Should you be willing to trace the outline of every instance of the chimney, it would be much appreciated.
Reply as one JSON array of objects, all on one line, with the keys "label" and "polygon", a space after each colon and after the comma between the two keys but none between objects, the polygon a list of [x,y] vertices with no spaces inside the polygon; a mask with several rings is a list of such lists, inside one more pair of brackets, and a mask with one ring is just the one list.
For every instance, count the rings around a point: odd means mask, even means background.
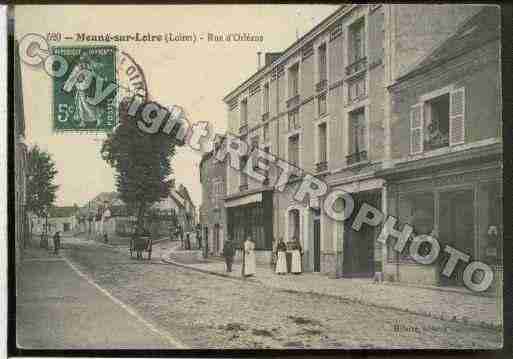
[{"label": "chimney", "polygon": [[262,52],[260,51],[258,51],[257,54],[257,69],[258,71],[261,67],[261,56]]}]

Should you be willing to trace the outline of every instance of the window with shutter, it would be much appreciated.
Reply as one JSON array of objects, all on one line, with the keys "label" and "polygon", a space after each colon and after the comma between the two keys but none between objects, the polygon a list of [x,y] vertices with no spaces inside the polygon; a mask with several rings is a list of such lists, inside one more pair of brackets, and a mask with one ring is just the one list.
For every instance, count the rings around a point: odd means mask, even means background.
[{"label": "window with shutter", "polygon": [[450,92],[450,126],[449,131],[450,145],[454,145],[464,143],[465,139],[465,128],[464,124],[465,108],[465,93],[464,88],[460,88]]},{"label": "window with shutter", "polygon": [[413,154],[419,153],[423,151],[423,121],[422,104],[412,106],[410,113],[410,152]]}]

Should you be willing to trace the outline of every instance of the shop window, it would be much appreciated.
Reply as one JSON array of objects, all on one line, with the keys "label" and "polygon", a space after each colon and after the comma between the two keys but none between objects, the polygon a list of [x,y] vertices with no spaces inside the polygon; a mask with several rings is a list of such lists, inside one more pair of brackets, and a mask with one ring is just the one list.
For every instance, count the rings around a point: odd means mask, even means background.
[{"label": "shop window", "polygon": [[231,208],[230,208],[228,213],[229,221],[230,235],[233,240],[241,246],[247,237],[251,237],[255,242],[255,248],[258,250],[268,250],[272,248],[271,238],[265,236],[263,203],[259,201],[259,203]]},{"label": "shop window", "polygon": [[[403,225],[407,223],[412,226],[415,235],[426,234],[432,234],[434,229],[435,223],[434,217],[435,211],[434,193],[416,193],[400,196],[398,206],[398,221],[401,231]],[[389,239],[388,244],[387,256],[389,261],[408,261],[412,260],[409,253],[409,241],[400,254],[394,250],[395,240]],[[419,248],[419,254],[422,255],[429,253],[430,248],[428,243]]]}]

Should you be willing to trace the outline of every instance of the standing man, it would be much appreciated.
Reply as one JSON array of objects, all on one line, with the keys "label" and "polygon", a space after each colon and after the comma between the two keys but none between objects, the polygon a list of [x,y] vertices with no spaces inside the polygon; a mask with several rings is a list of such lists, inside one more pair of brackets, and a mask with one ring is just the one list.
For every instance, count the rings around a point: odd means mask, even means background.
[{"label": "standing man", "polygon": [[226,272],[231,272],[232,270],[233,258],[234,258],[235,250],[234,245],[230,238],[228,238],[228,239],[225,243],[223,249],[223,257],[225,258],[226,268]]},{"label": "standing man", "polygon": [[191,249],[190,232],[187,232],[186,235],[186,239],[185,243],[186,247],[187,250],[191,250]]},{"label": "standing man", "polygon": [[198,249],[202,249],[202,242],[201,229],[199,224],[197,224],[196,227],[196,239],[197,241]]},{"label": "standing man", "polygon": [[54,254],[58,255],[60,247],[60,232],[58,231],[54,234],[53,238],[54,250]]},{"label": "standing man", "polygon": [[249,235],[243,245],[243,277],[253,276],[256,271],[256,257],[254,251],[256,246]]}]

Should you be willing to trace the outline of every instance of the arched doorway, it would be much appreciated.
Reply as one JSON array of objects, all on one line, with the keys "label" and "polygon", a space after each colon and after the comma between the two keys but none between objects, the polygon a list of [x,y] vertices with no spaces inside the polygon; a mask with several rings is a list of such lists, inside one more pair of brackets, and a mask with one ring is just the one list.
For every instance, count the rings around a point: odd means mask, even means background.
[{"label": "arched doorway", "polygon": [[288,223],[289,226],[288,231],[288,236],[285,241],[291,241],[295,239],[296,238],[302,243],[301,233],[300,229],[301,224],[300,215],[299,209],[291,209],[288,213],[289,218]]}]

